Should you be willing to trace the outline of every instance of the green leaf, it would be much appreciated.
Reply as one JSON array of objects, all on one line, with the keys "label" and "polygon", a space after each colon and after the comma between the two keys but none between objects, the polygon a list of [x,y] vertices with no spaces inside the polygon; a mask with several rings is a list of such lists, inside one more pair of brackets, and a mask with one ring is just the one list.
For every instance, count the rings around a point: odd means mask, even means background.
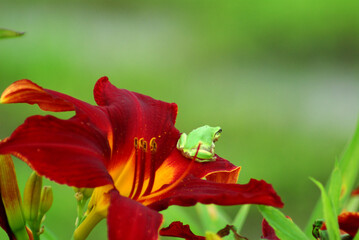
[{"label": "green leaf", "polygon": [[0,28],[0,38],[5,38],[16,37],[21,36],[25,33],[23,32],[19,32],[11,30]]},{"label": "green leaf", "polygon": [[[359,167],[359,123],[358,121],[356,130],[352,139],[350,143],[337,165],[342,177],[341,192],[341,197],[339,201],[339,211],[341,211],[343,206],[348,200],[358,175]],[[314,209],[305,229],[306,236],[311,236],[312,226],[313,222],[317,219],[322,218],[322,201],[319,199]],[[330,184],[336,184],[332,177],[338,177],[332,174],[331,177],[326,185],[326,189],[335,188],[332,186],[331,188]]]},{"label": "green leaf", "polygon": [[282,212],[275,208],[267,206],[262,205],[258,205],[259,210],[263,216],[274,230],[276,234],[279,239],[292,240],[308,240],[307,236],[300,229],[294,222],[287,218],[285,216]]},{"label": "green leaf", "polygon": [[358,211],[359,201],[359,196],[352,196],[350,199],[350,200],[346,205],[345,207],[346,211],[351,212],[356,212]]},{"label": "green leaf", "polygon": [[342,206],[344,205],[344,204],[349,198],[354,187],[359,171],[359,122],[358,122],[356,131],[354,136],[347,150],[338,164],[340,171],[341,169],[342,177],[342,197],[340,201]]},{"label": "green leaf", "polygon": [[357,233],[353,239],[354,240],[359,240],[359,232],[357,232]]},{"label": "green leaf", "polygon": [[336,165],[332,173],[330,178],[329,189],[328,193],[329,197],[333,204],[333,207],[335,211],[335,215],[339,215],[340,211],[342,207],[340,204],[340,199],[342,184],[342,180],[341,173],[337,165]]},{"label": "green leaf", "polygon": [[321,192],[321,197],[323,209],[323,213],[327,230],[329,237],[329,239],[340,239],[340,235],[339,226],[336,213],[336,209],[334,207],[332,202],[322,184],[314,179],[310,179],[317,185]]},{"label": "green leaf", "polygon": [[244,204],[246,205],[242,205],[240,209],[237,213],[231,225],[235,226],[236,229],[239,234],[243,226],[249,212],[250,208],[251,205],[249,204]]}]

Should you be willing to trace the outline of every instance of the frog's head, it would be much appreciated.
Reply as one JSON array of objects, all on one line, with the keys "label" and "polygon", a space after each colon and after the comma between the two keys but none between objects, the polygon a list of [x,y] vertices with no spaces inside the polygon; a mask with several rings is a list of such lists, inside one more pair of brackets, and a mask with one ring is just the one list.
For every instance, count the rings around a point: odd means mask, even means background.
[{"label": "frog's head", "polygon": [[222,132],[222,129],[219,127],[212,127],[213,129],[214,134],[213,135],[213,142],[216,142],[219,138]]}]

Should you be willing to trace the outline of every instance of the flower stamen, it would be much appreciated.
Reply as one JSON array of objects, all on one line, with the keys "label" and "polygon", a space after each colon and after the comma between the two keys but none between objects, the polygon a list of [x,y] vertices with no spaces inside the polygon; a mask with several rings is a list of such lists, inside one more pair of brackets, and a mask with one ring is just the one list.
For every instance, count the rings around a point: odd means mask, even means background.
[{"label": "flower stamen", "polygon": [[139,164],[139,168],[138,185],[136,191],[133,197],[134,200],[138,199],[142,191],[145,175],[146,159],[147,147],[147,143],[142,137],[140,140],[140,156],[139,160],[140,160]]},{"label": "flower stamen", "polygon": [[157,144],[155,140],[157,138],[152,138],[150,141],[150,150],[151,154],[150,173],[149,182],[145,192],[143,195],[144,196],[145,196],[151,193],[152,189],[154,184],[156,171],[155,164],[156,159],[155,158],[155,154],[157,150]]},{"label": "flower stamen", "polygon": [[132,195],[134,194],[135,186],[136,188],[137,173],[138,169],[137,171],[138,166],[137,168],[138,162],[138,156],[139,142],[137,137],[135,137],[134,140],[135,156],[135,165],[133,181],[131,191],[129,195],[129,198],[132,198]]}]

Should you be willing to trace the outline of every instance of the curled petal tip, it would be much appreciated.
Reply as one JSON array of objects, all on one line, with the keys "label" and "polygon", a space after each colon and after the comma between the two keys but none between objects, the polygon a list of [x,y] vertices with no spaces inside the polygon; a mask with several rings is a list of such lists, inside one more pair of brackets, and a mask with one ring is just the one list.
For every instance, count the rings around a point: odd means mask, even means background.
[{"label": "curled petal tip", "polygon": [[43,90],[36,84],[27,79],[23,79],[15,82],[6,88],[3,92],[1,96],[0,101],[2,103],[13,103],[20,102],[24,95],[30,91],[39,91]]},{"label": "curled petal tip", "polygon": [[98,80],[96,83],[93,91],[95,100],[98,105],[103,106],[101,105],[106,105],[106,102],[102,95],[102,92],[105,87],[105,84],[109,83],[109,80],[107,76],[104,76],[99,79]]},{"label": "curled petal tip", "polygon": [[215,172],[210,174],[206,176],[206,179],[212,181],[220,183],[237,183],[237,182],[241,168],[240,166],[238,167],[234,167],[236,168],[227,171]]},{"label": "curled petal tip", "polygon": [[109,80],[107,76],[104,76],[100,78],[99,81],[108,81]]},{"label": "curled petal tip", "polygon": [[5,89],[1,96],[0,101],[2,103],[19,103],[38,104],[41,109],[47,111],[70,111],[75,109],[73,103],[61,98],[56,92],[45,89],[27,79],[23,79],[15,82]]}]

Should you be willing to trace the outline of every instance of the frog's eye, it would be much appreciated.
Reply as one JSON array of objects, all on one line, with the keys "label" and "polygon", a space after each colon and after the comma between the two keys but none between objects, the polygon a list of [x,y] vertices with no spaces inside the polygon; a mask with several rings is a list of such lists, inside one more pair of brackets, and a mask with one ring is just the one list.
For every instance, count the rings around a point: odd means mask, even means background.
[{"label": "frog's eye", "polygon": [[217,141],[220,136],[222,132],[222,129],[220,129],[214,134],[213,141],[213,142]]}]

